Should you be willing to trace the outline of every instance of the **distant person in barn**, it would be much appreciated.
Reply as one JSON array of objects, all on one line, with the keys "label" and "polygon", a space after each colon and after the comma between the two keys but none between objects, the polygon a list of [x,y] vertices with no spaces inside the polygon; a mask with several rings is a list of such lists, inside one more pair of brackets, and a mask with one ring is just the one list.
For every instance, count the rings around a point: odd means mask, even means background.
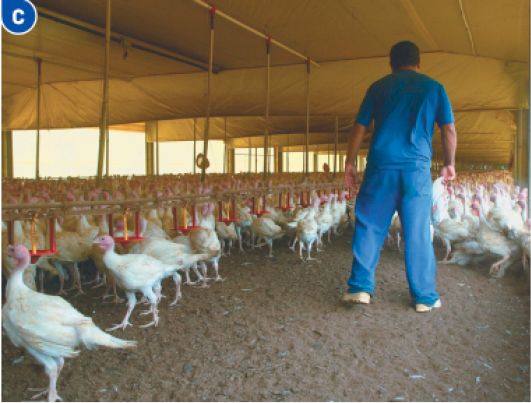
[{"label": "distant person in barn", "polygon": [[420,49],[409,40],[394,44],[390,52],[390,64],[392,73],[373,83],[368,89],[357,116],[350,136],[345,169],[345,184],[353,189],[358,183],[358,174],[355,162],[367,129],[374,119],[374,127],[364,177],[356,201],[356,219],[352,247],[354,256],[351,274],[348,282],[349,290],[340,299],[346,303],[368,304],[375,291],[375,268],[395,210],[399,215],[404,235],[406,272],[410,293],[417,312],[427,312],[442,305],[436,290],[436,262],[430,232],[430,213],[432,205],[432,187],[430,170],[432,153],[432,141],[435,122],[440,127],[444,154],[444,167],[440,170],[445,182],[455,179],[455,152],[457,140],[452,109],[444,87],[436,81],[420,73]]}]

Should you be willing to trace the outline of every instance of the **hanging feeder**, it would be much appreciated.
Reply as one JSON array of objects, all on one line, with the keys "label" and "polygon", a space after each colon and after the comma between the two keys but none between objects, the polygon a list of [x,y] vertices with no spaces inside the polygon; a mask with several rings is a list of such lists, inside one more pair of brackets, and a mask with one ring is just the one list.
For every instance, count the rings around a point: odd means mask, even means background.
[{"label": "hanging feeder", "polygon": [[306,208],[311,205],[310,198],[310,192],[308,189],[307,194],[306,202],[304,202],[304,191],[301,191],[300,196],[300,203],[297,205],[304,207],[302,208]]},{"label": "hanging feeder", "polygon": [[183,222],[183,226],[178,226],[177,213],[177,207],[172,207],[173,221],[174,219],[173,225],[174,223],[172,230],[178,231],[182,233],[186,236],[191,230],[195,229],[199,229],[202,227],[196,225],[196,205],[194,204],[191,205],[192,222],[192,226],[189,226],[187,220],[187,209],[188,203],[183,208],[184,217]]},{"label": "hanging feeder", "polygon": [[127,225],[127,217],[129,214],[130,208],[127,208],[122,218],[123,220],[123,237],[114,237],[114,225],[111,212],[108,216],[109,222],[109,235],[114,238],[114,241],[121,244],[125,248],[128,244],[136,241],[140,241],[144,239],[140,233],[140,212],[138,211],[135,212],[135,230],[134,236],[128,236]]},{"label": "hanging feeder", "polygon": [[[37,212],[31,222],[31,241],[32,247],[30,251],[31,261],[32,264],[35,264],[41,256],[57,254],[56,246],[55,233],[55,218],[53,217],[49,218],[49,249],[45,250],[40,250],[36,249],[36,236],[35,227],[38,215]],[[13,221],[7,222],[8,230],[8,243],[12,246],[14,241],[13,226]]]},{"label": "hanging feeder", "polygon": [[[270,212],[265,210],[261,211],[260,208],[260,197],[258,197],[258,204],[256,204],[256,198],[254,195],[252,198],[252,208],[249,214],[256,215],[259,219],[262,215],[266,214],[270,214]],[[265,198],[266,196],[264,194],[263,199],[263,206],[265,206]],[[258,207],[258,210],[256,210],[256,207]]]},{"label": "hanging feeder", "polygon": [[279,207],[278,207],[281,211],[285,212],[292,209],[294,207],[290,205],[291,195],[288,191],[287,196],[287,201],[286,206],[283,206],[282,203],[282,194],[279,194]]},{"label": "hanging feeder", "polygon": [[239,221],[235,214],[235,201],[234,199],[230,202],[232,202],[232,214],[231,213],[230,215],[229,206],[230,206],[228,201],[226,204],[225,212],[226,217],[227,218],[223,219],[223,203],[220,199],[218,202],[219,217],[218,221],[226,224],[228,227],[231,223]]}]

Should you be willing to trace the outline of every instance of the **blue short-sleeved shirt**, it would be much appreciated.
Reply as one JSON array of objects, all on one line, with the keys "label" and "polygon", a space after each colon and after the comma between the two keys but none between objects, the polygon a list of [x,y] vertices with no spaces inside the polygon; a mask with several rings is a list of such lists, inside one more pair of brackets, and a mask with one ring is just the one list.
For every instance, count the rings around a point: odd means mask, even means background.
[{"label": "blue short-sleeved shirt", "polygon": [[431,164],[433,131],[435,122],[440,126],[455,122],[451,106],[444,87],[436,81],[424,75],[412,70],[399,70],[377,81],[371,85],[366,94],[356,118],[356,122],[368,128],[374,118],[374,131],[367,160],[367,166],[382,169],[392,169],[413,170],[421,168],[429,169]]}]

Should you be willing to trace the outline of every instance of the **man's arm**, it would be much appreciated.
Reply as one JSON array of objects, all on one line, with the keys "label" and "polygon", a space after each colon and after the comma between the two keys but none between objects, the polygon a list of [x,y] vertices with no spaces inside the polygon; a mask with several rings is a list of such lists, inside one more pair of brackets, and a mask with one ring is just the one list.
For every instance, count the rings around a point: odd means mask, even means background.
[{"label": "man's arm", "polygon": [[443,176],[445,182],[455,179],[455,154],[457,143],[457,136],[454,123],[450,123],[440,127],[441,133],[441,140],[443,148],[444,158],[444,165],[441,171],[441,176]]},{"label": "man's arm", "polygon": [[345,166],[345,185],[353,189],[354,189],[358,181],[358,173],[355,164],[356,159],[362,142],[366,131],[366,127],[358,123],[354,123],[353,128],[349,137],[348,145],[348,149],[346,161]]}]

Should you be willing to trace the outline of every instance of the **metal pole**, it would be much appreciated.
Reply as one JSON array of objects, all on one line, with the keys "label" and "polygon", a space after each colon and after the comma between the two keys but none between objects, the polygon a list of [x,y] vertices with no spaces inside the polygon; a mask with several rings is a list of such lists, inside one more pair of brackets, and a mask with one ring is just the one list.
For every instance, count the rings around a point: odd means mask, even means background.
[{"label": "metal pole", "polygon": [[248,163],[248,172],[251,173],[252,165],[251,161],[252,157],[251,139],[249,136],[249,146]]},{"label": "metal pole", "polygon": [[306,97],[306,124],[305,147],[305,173],[308,177],[309,169],[309,117],[310,109],[309,105],[310,99],[310,58],[307,58],[307,78],[306,82],[307,86]]},{"label": "metal pole", "polygon": [[106,175],[108,176],[110,175],[109,168],[109,149],[110,135],[109,130],[107,127],[106,138]]},{"label": "metal pole", "polygon": [[527,129],[527,137],[528,165],[528,205],[527,203],[528,212],[529,214],[529,209],[531,209],[531,118],[530,109],[527,109],[526,123]]},{"label": "metal pole", "polygon": [[98,181],[101,185],[103,173],[103,163],[107,133],[108,123],[108,107],[107,107],[109,100],[108,88],[109,74],[109,58],[110,46],[111,24],[111,0],[107,0],[106,26],[105,39],[105,65],[103,89],[102,115],[100,129],[100,131],[98,165],[97,173]]},{"label": "metal pole", "polygon": [[266,40],[267,63],[266,76],[266,101],[265,120],[264,143],[264,170],[263,177],[264,181],[266,180],[268,175],[269,169],[269,152],[268,145],[269,147],[268,128],[268,123],[270,100],[270,50],[271,38],[269,35]]},{"label": "metal pole", "polygon": [[337,158],[338,138],[338,118],[336,115],[335,122],[335,139],[334,158],[334,171],[333,178],[335,179],[337,171]]},{"label": "metal pole", "polygon": [[290,163],[289,158],[290,150],[289,152],[290,142],[290,135],[289,132],[287,137],[288,143],[286,157],[286,162],[287,168],[286,172],[289,173],[290,171]]},{"label": "metal pole", "polygon": [[40,179],[40,175],[39,171],[40,165],[40,110],[41,88],[41,69],[42,59],[37,58],[37,67],[38,71],[37,84],[37,110],[36,133],[36,173],[35,175],[36,179]]},{"label": "metal pole", "polygon": [[255,148],[255,173],[259,172],[257,171],[258,163],[257,152],[257,148]]},{"label": "metal pole", "polygon": [[194,148],[193,167],[193,173],[195,176],[196,172],[196,160],[197,156],[196,149],[196,118],[194,118],[194,144],[193,142]]},{"label": "metal pole", "polygon": [[227,160],[227,119],[225,116],[224,121],[224,152],[223,169],[223,173],[226,174],[227,172],[226,166]]},{"label": "metal pole", "polygon": [[160,167],[159,160],[159,131],[158,129],[159,123],[157,120],[156,127],[156,174],[158,177],[159,173],[159,165]]},{"label": "metal pole", "polygon": [[214,20],[216,9],[213,5],[210,9],[210,51],[209,55],[208,76],[208,91],[207,106],[205,127],[204,136],[204,141],[203,164],[201,170],[201,182],[204,182],[206,177],[206,164],[208,153],[209,127],[210,123],[211,95],[212,72],[213,58],[214,36]]},{"label": "metal pole", "polygon": [[[222,17],[233,23],[250,32],[265,39],[267,39],[266,35],[250,27],[235,19],[221,11],[218,10],[217,13]],[[293,54],[300,58],[307,59],[307,57],[301,54],[281,43],[275,40],[272,40],[272,43]],[[192,0],[196,3],[202,6],[211,10],[216,8],[201,0]],[[311,60],[311,63],[317,67],[321,66],[317,63]]]}]

